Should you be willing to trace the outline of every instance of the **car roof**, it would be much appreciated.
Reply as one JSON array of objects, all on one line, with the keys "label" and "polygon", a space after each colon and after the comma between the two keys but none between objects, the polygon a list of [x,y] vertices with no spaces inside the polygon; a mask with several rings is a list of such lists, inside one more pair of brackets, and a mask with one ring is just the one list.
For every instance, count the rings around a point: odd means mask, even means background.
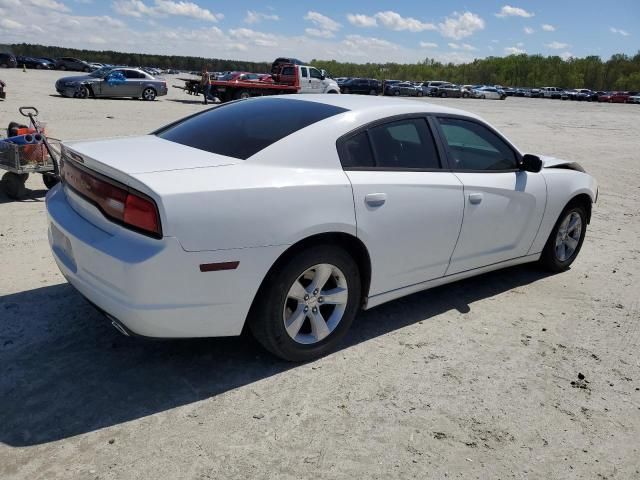
[{"label": "car roof", "polygon": [[[350,111],[340,115],[347,115],[351,112],[373,114],[382,118],[389,116],[398,115],[406,113],[435,113],[461,115],[473,118],[481,118],[474,114],[463,110],[433,104],[426,101],[393,97],[373,96],[347,95],[331,94],[292,94],[294,95],[273,96],[267,98],[284,99],[292,99],[310,102],[320,103],[340,107]],[[251,101],[259,100],[259,97]]]}]

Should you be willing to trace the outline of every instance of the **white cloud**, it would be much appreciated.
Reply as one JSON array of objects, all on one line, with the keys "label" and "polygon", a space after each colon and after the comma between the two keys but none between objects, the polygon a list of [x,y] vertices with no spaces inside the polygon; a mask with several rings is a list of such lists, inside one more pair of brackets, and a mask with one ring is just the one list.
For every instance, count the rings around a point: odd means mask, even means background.
[{"label": "white cloud", "polygon": [[46,9],[59,12],[70,12],[69,8],[63,3],[58,1],[52,0],[0,0],[0,7],[15,8],[22,8],[30,6],[38,8]]},{"label": "white cloud", "polygon": [[348,14],[347,17],[348,21],[353,25],[359,27],[377,27],[377,22],[375,17],[368,16],[363,14]]},{"label": "white cloud", "polygon": [[529,27],[524,27],[523,31],[525,32],[523,33],[529,34],[529,35],[534,33],[536,31],[533,28]]},{"label": "white cloud", "polygon": [[153,5],[148,5],[141,0],[115,0],[112,5],[115,11],[119,14],[139,18],[146,16],[182,16],[191,18],[216,22],[224,17],[224,15],[215,13],[192,2],[184,1],[162,0],[155,0]]},{"label": "white cloud", "polygon": [[5,28],[9,30],[20,30],[26,27],[22,24],[18,22],[11,19],[4,18],[0,18],[0,27]]},{"label": "white cloud", "polygon": [[379,12],[374,15],[375,19],[386,28],[397,31],[403,31],[405,30],[413,32],[419,32],[427,30],[436,30],[436,26],[431,23],[424,23],[417,19],[410,17],[403,17],[395,11],[384,11],[383,12]]},{"label": "white cloud", "polygon": [[516,16],[525,18],[529,18],[534,16],[535,14],[518,7],[514,7],[509,5],[504,5],[499,13],[494,15],[501,18]]},{"label": "white cloud", "polygon": [[313,11],[308,11],[304,19],[310,21],[320,28],[318,29],[323,31],[334,32],[340,29],[341,25],[337,22],[330,18],[317,12]]},{"label": "white cloud", "polygon": [[518,47],[523,47],[524,45],[524,43],[523,42],[519,42],[515,45]]},{"label": "white cloud", "polygon": [[630,34],[626,30],[620,29],[613,27],[611,27],[610,30],[612,33],[617,34],[624,36],[629,36]]},{"label": "white cloud", "polygon": [[559,56],[565,60],[567,60],[573,57],[573,55],[571,52],[567,51],[564,52],[560,54],[561,55]]},{"label": "white cloud", "polygon": [[386,50],[394,50],[398,48],[398,46],[388,41],[372,37],[363,37],[359,35],[347,35],[342,43],[347,47],[359,50],[363,49]]},{"label": "white cloud", "polygon": [[512,55],[523,54],[527,52],[523,49],[518,47],[506,47],[505,49],[504,47],[504,52],[508,55]]},{"label": "white cloud", "polygon": [[556,31],[556,27],[552,26],[554,25],[546,24],[542,24],[541,26],[542,30],[549,32],[551,32]]},{"label": "white cloud", "polygon": [[457,40],[464,38],[471,35],[477,31],[485,29],[485,23],[482,18],[475,14],[467,11],[468,12],[460,13],[454,12],[453,17],[447,17],[444,22],[438,24],[438,29],[443,36]]},{"label": "white cloud", "polygon": [[570,46],[569,45],[569,44],[556,41],[554,41],[552,42],[544,45],[548,48],[553,49],[565,49]]},{"label": "white cloud", "polygon": [[275,47],[279,45],[275,36],[270,34],[265,33],[246,28],[229,29],[230,37],[234,39],[239,40],[246,44],[251,44],[262,47]]},{"label": "white cloud", "polygon": [[328,30],[313,28],[306,28],[305,31],[306,34],[312,36],[320,38],[334,38],[335,36],[334,32]]},{"label": "white cloud", "polygon": [[280,20],[279,16],[275,14],[268,14],[250,10],[248,10],[244,19],[244,22],[248,24],[254,24],[259,23],[265,20],[276,21]]},{"label": "white cloud", "polygon": [[477,50],[474,46],[465,43],[461,44],[453,43],[448,43],[448,45],[451,49],[456,50],[474,51]]},{"label": "white cloud", "polygon": [[421,48],[427,48],[429,49],[434,48],[438,48],[438,44],[437,43],[429,42],[422,42],[422,40],[419,44]]}]

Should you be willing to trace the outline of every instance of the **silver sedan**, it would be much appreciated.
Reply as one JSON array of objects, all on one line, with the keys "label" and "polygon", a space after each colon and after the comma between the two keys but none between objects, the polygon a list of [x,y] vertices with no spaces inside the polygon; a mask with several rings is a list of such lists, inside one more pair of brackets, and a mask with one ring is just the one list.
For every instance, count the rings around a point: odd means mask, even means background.
[{"label": "silver sedan", "polygon": [[103,67],[89,74],[62,78],[56,82],[55,87],[58,93],[64,96],[77,98],[98,97],[127,97],[140,98],[147,101],[152,101],[158,96],[167,95],[167,82],[163,79],[154,77],[148,73],[138,68],[116,67]]}]

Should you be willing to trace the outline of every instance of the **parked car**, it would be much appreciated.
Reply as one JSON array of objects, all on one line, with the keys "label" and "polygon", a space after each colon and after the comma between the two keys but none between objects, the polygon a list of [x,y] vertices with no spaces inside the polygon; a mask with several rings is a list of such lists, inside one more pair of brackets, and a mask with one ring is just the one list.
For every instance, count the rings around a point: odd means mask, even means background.
[{"label": "parked car", "polygon": [[616,91],[611,94],[609,100],[610,103],[627,103],[630,96],[634,96],[639,92],[620,91]]},{"label": "parked car", "polygon": [[16,57],[12,54],[8,53],[0,53],[0,68],[15,68],[17,65]]},{"label": "parked car", "polygon": [[562,93],[564,89],[557,87],[544,87],[540,89],[540,96],[544,98],[557,99],[561,99],[562,97]]},{"label": "parked car", "polygon": [[452,84],[442,84],[432,91],[432,96],[437,96],[442,98],[446,98],[451,97],[458,98],[462,97],[464,92],[462,88],[458,85]]},{"label": "parked car", "polygon": [[507,98],[505,92],[501,90],[494,87],[485,86],[480,88],[475,91],[478,92],[479,98],[486,99],[503,100]]},{"label": "parked car", "polygon": [[396,96],[423,96],[422,89],[418,88],[410,82],[398,82],[400,83],[395,83],[386,87],[385,95]]},{"label": "parked car", "polygon": [[70,57],[62,57],[56,60],[55,69],[59,70],[80,71],[89,72],[93,70],[90,64],[82,60]]},{"label": "parked car", "polygon": [[0,99],[4,100],[6,97],[6,90],[5,92],[6,84],[1,79],[0,81]]},{"label": "parked car", "polygon": [[464,85],[461,87],[462,91],[462,97],[465,98],[481,98],[480,94],[477,89],[484,87],[481,85]]},{"label": "parked car", "polygon": [[628,103],[640,103],[640,94],[637,93],[634,95],[629,96],[628,101]]},{"label": "parked car", "polygon": [[534,98],[542,98],[542,93],[540,89],[532,88],[531,89],[527,89],[525,92],[525,97]]},{"label": "parked car", "polygon": [[339,84],[341,93],[348,94],[356,94],[377,95],[382,92],[382,85],[377,79],[361,78],[352,78],[345,81],[341,84]]},{"label": "parked car", "polygon": [[126,97],[141,98],[147,101],[153,101],[158,96],[167,95],[167,82],[163,79],[154,77],[140,69],[120,67],[104,67],[88,75],[65,77],[58,80],[55,85],[56,91],[63,96],[79,98],[96,97]]},{"label": "parked car", "polygon": [[562,92],[561,97],[562,100],[576,100],[576,96],[579,92],[575,89],[567,89]]},{"label": "parked car", "polygon": [[350,95],[257,97],[196,113],[145,136],[64,144],[62,182],[47,194],[48,236],[54,259],[67,280],[106,316],[121,333],[151,337],[202,337],[239,335],[246,326],[267,350],[289,361],[307,361],[326,354],[338,346],[360,309],[368,309],[411,293],[513,265],[535,262],[554,272],[565,271],[578,257],[597,196],[597,182],[576,163],[521,153],[507,138],[474,114],[421,102]]},{"label": "parked car", "polygon": [[16,62],[19,67],[25,66],[26,68],[35,69],[53,69],[54,65],[47,60],[37,58],[21,56],[16,56]]}]

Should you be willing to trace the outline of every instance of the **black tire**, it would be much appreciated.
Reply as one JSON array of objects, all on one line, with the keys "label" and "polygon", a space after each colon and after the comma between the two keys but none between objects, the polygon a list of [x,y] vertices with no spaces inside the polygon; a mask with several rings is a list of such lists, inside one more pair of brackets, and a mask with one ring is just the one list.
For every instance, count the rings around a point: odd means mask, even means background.
[{"label": "black tire", "polygon": [[467,98],[469,97],[469,93],[466,92],[465,91],[462,95],[463,98]]},{"label": "black tire", "polygon": [[59,70],[64,71],[66,70],[66,67],[63,65],[62,64],[59,68]]},{"label": "black tire", "polygon": [[375,89],[371,89],[373,90],[370,90],[369,95],[376,96],[378,95],[377,91]]},{"label": "black tire", "polygon": [[416,96],[418,97],[422,97],[423,95],[422,90],[421,92],[420,90],[416,92]]},{"label": "black tire", "polygon": [[28,174],[17,174],[12,172],[8,172],[3,175],[1,182],[4,190],[8,197],[12,199],[17,200],[21,199],[26,194],[27,190],[25,186],[25,183],[28,177]]},{"label": "black tire", "polygon": [[[552,230],[543,250],[539,263],[546,269],[553,272],[561,272],[567,270],[576,258],[579,253],[583,243],[585,236],[587,224],[587,214],[585,209],[582,205],[575,203],[570,203],[562,212]],[[580,237],[577,245],[574,251],[568,258],[563,261],[559,259],[556,253],[555,242],[562,222],[570,215],[575,212],[580,216],[581,222],[581,226]]]},{"label": "black tire", "polygon": [[87,73],[91,71],[92,70],[88,67],[87,67],[83,69],[84,70],[82,71]]},{"label": "black tire", "polygon": [[48,190],[49,189],[53,188],[58,182],[59,184],[59,179],[54,175],[46,173],[45,172],[42,176],[43,182]]},{"label": "black tire", "polygon": [[343,93],[346,94],[350,94],[350,89],[348,88],[344,88],[344,89]]},{"label": "black tire", "polygon": [[74,98],[85,99],[89,96],[89,92],[86,86],[84,85],[80,85],[76,90],[74,93]]},{"label": "black tire", "polygon": [[401,91],[397,90],[393,92],[393,95],[396,96],[400,96],[400,92]]},{"label": "black tire", "polygon": [[[273,354],[287,361],[302,362],[321,357],[333,351],[349,329],[359,309],[361,300],[361,280],[357,265],[351,256],[341,248],[328,245],[318,245],[300,251],[274,267],[265,279],[256,296],[248,318],[249,327],[253,335],[262,346]],[[319,342],[311,344],[299,343],[289,336],[285,328],[283,314],[289,289],[302,273],[314,266],[323,263],[334,265],[341,270],[344,275],[349,293],[345,310],[340,321],[329,335]]]},{"label": "black tire", "polygon": [[156,97],[156,92],[153,88],[149,87],[148,87],[144,89],[142,93],[142,97],[143,101],[154,101]]},{"label": "black tire", "polygon": [[448,96],[446,92],[442,92],[440,95],[441,98],[447,98],[447,96]]}]

